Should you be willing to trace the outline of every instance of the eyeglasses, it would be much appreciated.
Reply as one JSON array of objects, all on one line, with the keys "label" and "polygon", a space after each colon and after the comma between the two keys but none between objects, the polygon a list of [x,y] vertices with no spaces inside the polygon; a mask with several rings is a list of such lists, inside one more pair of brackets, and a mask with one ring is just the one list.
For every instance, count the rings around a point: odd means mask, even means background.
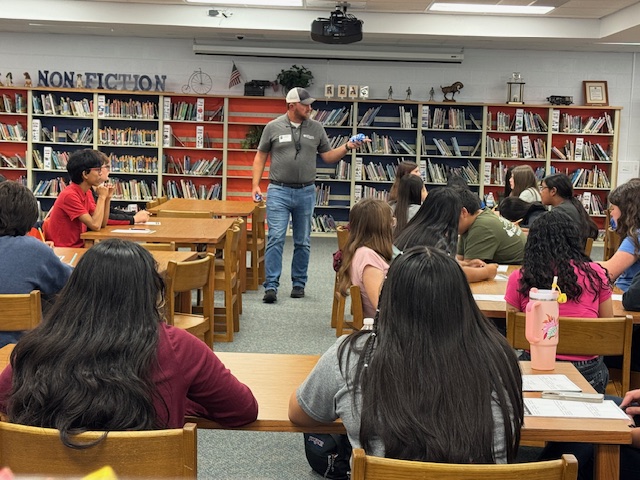
[{"label": "eyeglasses", "polygon": [[549,187],[547,186],[540,186],[540,191],[541,191],[545,189],[549,189]]}]

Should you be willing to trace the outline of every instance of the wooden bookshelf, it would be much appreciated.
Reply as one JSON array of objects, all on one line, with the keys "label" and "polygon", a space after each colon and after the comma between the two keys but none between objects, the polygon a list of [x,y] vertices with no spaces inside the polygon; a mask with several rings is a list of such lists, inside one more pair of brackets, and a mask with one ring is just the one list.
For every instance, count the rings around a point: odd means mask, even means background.
[{"label": "wooden bookshelf", "polygon": [[[342,144],[354,133],[364,133],[375,141],[368,148],[350,152],[336,165],[327,165],[317,156],[317,199],[315,211],[318,227],[326,226],[329,218],[338,223],[348,221],[349,208],[360,198],[372,195],[385,199],[393,181],[395,165],[404,159],[418,163],[429,190],[443,185],[449,172],[461,173],[480,197],[491,192],[497,200],[504,190],[504,173],[509,166],[530,164],[540,178],[557,170],[575,178],[575,194],[597,197],[602,206],[616,182],[620,116],[620,107],[598,107],[472,103],[449,103],[373,100],[320,99],[314,103],[314,117],[322,123],[335,147]],[[283,97],[249,97],[75,89],[0,87],[3,108],[6,94],[9,110],[0,111],[0,125],[19,125],[25,136],[0,138],[0,153],[10,160],[1,162],[0,172],[8,178],[22,181],[33,190],[44,182],[55,182],[60,189],[67,181],[66,156],[80,148],[97,148],[111,157],[111,178],[121,187],[117,202],[144,204],[151,195],[249,200],[251,189],[252,165],[256,150],[245,144],[246,135],[287,111]],[[56,189],[37,193],[45,211],[56,198]],[[601,118],[604,122],[597,131],[584,131],[585,126],[596,124]],[[604,219],[590,205],[590,212],[602,228]],[[260,185],[267,190],[269,164]],[[582,145],[582,156],[576,156],[576,145]]]}]

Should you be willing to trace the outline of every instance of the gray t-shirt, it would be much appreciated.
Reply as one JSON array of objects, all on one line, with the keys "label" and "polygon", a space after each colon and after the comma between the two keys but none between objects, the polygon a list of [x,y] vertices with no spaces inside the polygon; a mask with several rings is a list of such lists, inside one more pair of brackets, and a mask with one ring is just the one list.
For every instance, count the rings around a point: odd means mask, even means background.
[{"label": "gray t-shirt", "polygon": [[269,179],[277,182],[297,184],[314,182],[316,174],[316,154],[331,151],[329,140],[322,124],[314,120],[305,120],[300,126],[296,127],[290,122],[286,114],[273,120],[266,125],[257,148],[260,152],[270,153],[271,161]]},{"label": "gray t-shirt", "polygon": [[[348,337],[346,335],[339,338],[333,346],[328,349],[318,362],[308,377],[298,389],[296,395],[298,403],[304,412],[317,421],[328,423],[340,418],[344,425],[353,448],[363,448],[359,438],[360,428],[360,413],[362,401],[360,393],[356,393],[354,398],[352,393],[353,381],[359,356],[351,350],[344,356],[343,364],[340,365],[338,354],[339,345]],[[499,406],[495,401],[491,404],[494,422],[494,450],[497,463],[507,463],[504,430],[501,411]],[[367,454],[381,457],[385,456],[384,445],[378,440],[374,438],[372,451],[368,451]],[[357,347],[362,348],[366,341],[367,336],[361,336],[358,341]],[[346,372],[346,365],[347,355],[349,359],[349,371]],[[346,373],[346,377],[341,372],[341,366]],[[423,380],[426,388],[428,380]]]}]

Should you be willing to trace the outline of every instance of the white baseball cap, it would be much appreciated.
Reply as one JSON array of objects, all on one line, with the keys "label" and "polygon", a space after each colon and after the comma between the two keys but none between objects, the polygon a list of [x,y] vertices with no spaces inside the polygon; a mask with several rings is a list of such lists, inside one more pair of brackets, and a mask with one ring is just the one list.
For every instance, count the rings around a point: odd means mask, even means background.
[{"label": "white baseball cap", "polygon": [[293,87],[287,94],[286,99],[286,103],[300,103],[304,105],[311,105],[316,99],[310,96],[310,95],[306,89],[299,87]]}]

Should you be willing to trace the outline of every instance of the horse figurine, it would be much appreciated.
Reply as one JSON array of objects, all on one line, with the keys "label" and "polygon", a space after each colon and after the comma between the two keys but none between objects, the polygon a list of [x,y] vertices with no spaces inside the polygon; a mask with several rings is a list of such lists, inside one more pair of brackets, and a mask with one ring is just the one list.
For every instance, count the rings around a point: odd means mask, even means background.
[{"label": "horse figurine", "polygon": [[[440,86],[441,89],[444,95],[444,101],[447,102],[455,102],[454,96],[457,93],[462,89],[464,85],[460,82],[456,82],[451,85],[446,87],[444,87]],[[451,94],[451,99],[447,98],[447,94]]]}]

